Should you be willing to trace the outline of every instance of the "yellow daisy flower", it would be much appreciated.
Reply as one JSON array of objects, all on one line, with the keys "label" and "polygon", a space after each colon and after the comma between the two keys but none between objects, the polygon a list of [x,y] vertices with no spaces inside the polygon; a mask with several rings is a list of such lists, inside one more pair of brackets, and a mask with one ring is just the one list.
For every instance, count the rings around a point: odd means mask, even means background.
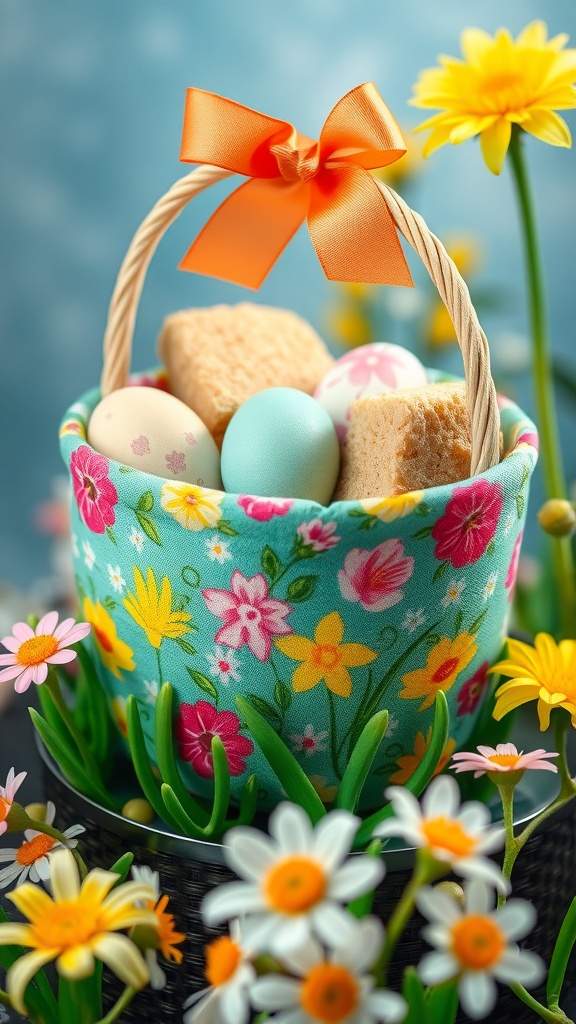
[{"label": "yellow daisy flower", "polygon": [[302,662],[293,673],[293,687],[296,692],[308,691],[323,680],[332,692],[344,697],[349,697],[352,689],[352,681],[348,668],[366,665],[378,657],[377,653],[363,645],[355,643],[342,643],[344,632],[344,624],[339,612],[332,612],[320,619],[315,631],[314,641],[302,636],[292,635],[278,638],[275,642],[277,647],[290,659]]},{"label": "yellow daisy flower", "polygon": [[100,657],[105,667],[115,676],[120,679],[122,678],[120,670],[133,671],[135,667],[132,649],[122,640],[118,637],[114,621],[100,602],[93,603],[87,596],[83,603],[84,618],[91,624],[94,636],[96,640]]},{"label": "yellow daisy flower", "polygon": [[141,924],[157,928],[156,914],[137,903],[154,899],[154,892],[149,885],[131,881],[115,886],[119,875],[98,868],[90,871],[81,885],[77,866],[71,851],[62,849],[54,851],[50,864],[52,897],[39,886],[26,882],[7,896],[30,923],[0,923],[0,945],[15,944],[32,947],[32,951],[16,960],[7,975],[5,986],[18,1013],[26,1014],[24,995],[29,981],[47,962],[55,960],[58,972],[66,978],[76,980],[87,978],[95,971],[95,958],[106,964],[127,985],[139,990],[149,982],[149,971],[140,952],[128,937],[117,932]]},{"label": "yellow daisy flower", "polygon": [[427,665],[423,668],[411,671],[401,678],[405,689],[399,692],[400,698],[409,699],[425,698],[419,709],[420,712],[432,705],[437,692],[442,689],[445,693],[451,688],[460,672],[469,664],[477,650],[474,636],[465,632],[453,639],[442,637],[431,649],[428,654]]},{"label": "yellow daisy flower", "polygon": [[361,506],[366,513],[376,517],[385,522],[391,522],[398,518],[402,518],[410,514],[419,505],[422,500],[424,495],[424,491],[413,491],[381,499],[365,499],[360,502]]},{"label": "yellow daisy flower", "polygon": [[147,568],[147,578],[145,582],[138,568],[134,566],[134,574],[136,597],[129,590],[123,603],[127,611],[144,631],[149,643],[155,648],[159,648],[163,639],[177,639],[191,629],[187,624],[191,619],[191,615],[184,611],[172,611],[172,590],[168,577],[163,577],[160,595],[152,568]]},{"label": "yellow daisy flower", "polygon": [[440,109],[440,112],[418,126],[417,131],[432,130],[423,150],[425,157],[447,142],[457,144],[479,134],[484,160],[494,174],[500,174],[510,141],[512,126],[516,124],[523,130],[549,144],[564,147],[572,145],[570,133],[565,121],[554,111],[576,107],[576,49],[564,49],[569,36],[562,34],[548,40],[546,23],[536,20],[523,29],[515,41],[506,29],[499,29],[494,37],[478,28],[466,29],[461,37],[462,60],[447,56],[439,57],[440,66],[422,72],[414,88],[415,96],[410,102],[415,106]]},{"label": "yellow daisy flower", "polygon": [[[415,739],[413,753],[400,756],[397,760],[398,770],[389,779],[390,783],[401,785],[405,784],[413,774],[423,759],[430,745],[432,737],[432,729],[430,725],[426,737],[422,732],[418,732]],[[442,772],[456,747],[456,742],[454,738],[448,738],[437,766],[434,772],[434,777]]]},{"label": "yellow daisy flower", "polygon": [[494,665],[489,671],[511,677],[509,681],[500,686],[496,692],[496,705],[492,716],[499,721],[507,713],[532,700],[538,700],[537,708],[541,731],[549,727],[551,710],[555,707],[561,707],[571,713],[572,723],[576,728],[576,640],[562,640],[558,645],[551,636],[541,632],[535,638],[534,646],[512,639],[508,639],[508,657]]},{"label": "yellow daisy flower", "polygon": [[194,531],[199,531],[205,528],[215,529],[222,516],[221,503],[224,496],[223,492],[215,491],[185,483],[167,483],[162,486],[161,499],[161,505],[181,525],[187,529]]}]

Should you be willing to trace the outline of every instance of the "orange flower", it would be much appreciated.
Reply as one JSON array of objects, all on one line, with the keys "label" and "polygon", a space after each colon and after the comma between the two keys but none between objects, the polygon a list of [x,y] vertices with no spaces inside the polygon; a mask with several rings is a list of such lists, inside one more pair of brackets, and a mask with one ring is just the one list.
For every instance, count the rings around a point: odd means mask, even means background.
[{"label": "orange flower", "polygon": [[[389,782],[397,784],[404,784],[408,781],[423,759],[430,745],[432,737],[432,728],[430,725],[426,737],[421,731],[416,734],[413,753],[400,756],[397,760],[398,770],[390,777]],[[442,772],[455,749],[456,743],[455,739],[449,737],[444,748],[440,759],[434,772],[434,776]]]},{"label": "orange flower", "polygon": [[447,692],[453,685],[461,671],[469,664],[477,650],[474,636],[465,632],[457,636],[455,640],[443,636],[429,651],[426,667],[408,672],[401,680],[405,688],[398,696],[405,699],[425,698],[419,709],[420,712],[432,705],[438,689]]}]

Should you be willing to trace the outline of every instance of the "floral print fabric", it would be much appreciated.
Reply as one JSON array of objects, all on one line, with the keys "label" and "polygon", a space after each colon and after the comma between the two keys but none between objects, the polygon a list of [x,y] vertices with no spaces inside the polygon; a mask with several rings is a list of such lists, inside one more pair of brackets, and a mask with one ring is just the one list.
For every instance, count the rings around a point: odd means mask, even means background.
[{"label": "floral print fabric", "polygon": [[263,805],[270,806],[282,799],[280,787],[241,721],[234,697],[241,693],[280,734],[325,800],[333,799],[354,745],[370,716],[386,706],[390,722],[365,791],[366,807],[380,805],[389,778],[406,780],[426,751],[436,692],[445,692],[451,711],[450,751],[465,745],[486,692],[488,664],[497,658],[505,634],[517,569],[530,477],[537,459],[537,436],[533,424],[511,402],[500,403],[506,455],[499,465],[471,480],[391,498],[374,497],[323,507],[314,502],[229,494],[151,476],[109,460],[86,444],[86,426],[99,396],[96,388],[68,410],[61,429],[61,447],[72,481],[72,542],[81,613],[93,625],[92,644],[119,729],[125,731],[124,706],[129,693],[137,697],[151,753],[155,700],[162,682],[171,681],[181,702],[175,731],[183,772],[191,790],[208,795],[213,775],[210,739],[218,734],[228,755],[235,798],[249,775],[256,773]]}]

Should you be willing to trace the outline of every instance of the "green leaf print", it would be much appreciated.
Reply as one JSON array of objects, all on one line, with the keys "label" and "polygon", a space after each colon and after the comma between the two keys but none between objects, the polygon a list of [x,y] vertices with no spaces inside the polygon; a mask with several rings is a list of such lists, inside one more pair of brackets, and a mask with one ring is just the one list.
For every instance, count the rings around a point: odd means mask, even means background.
[{"label": "green leaf print", "polygon": [[486,553],[490,556],[494,555],[496,549],[494,540],[491,540],[487,546],[486,551]]},{"label": "green leaf print", "polygon": [[485,608],[475,620],[474,620],[469,628],[469,633],[473,635],[477,634],[481,626],[484,619],[488,612],[488,608]]},{"label": "green leaf print", "polygon": [[516,496],[516,502],[518,518],[520,519],[524,511],[526,502],[524,497],[521,493]]},{"label": "green leaf print", "polygon": [[300,603],[309,599],[313,594],[315,590],[318,578],[315,574],[296,578],[290,583],[287,589],[287,600],[291,603]]},{"label": "green leaf print", "polygon": [[427,537],[431,534],[432,530],[432,526],[427,526],[422,528],[412,535],[412,538],[418,540],[423,539]]},{"label": "green leaf print", "polygon": [[110,527],[106,527],[106,533],[108,537],[115,546],[117,543],[114,531]]},{"label": "green leaf print", "polygon": [[108,611],[113,611],[117,606],[118,608],[118,604],[111,596],[107,595],[104,599],[103,603],[105,607]]},{"label": "green leaf print", "polygon": [[154,499],[151,491],[149,490],[142,494],[138,501],[137,505],[137,509],[142,512],[150,512],[154,505]]},{"label": "green leaf print", "polygon": [[462,627],[464,615],[461,609],[456,613],[454,625],[455,633],[457,636],[460,632]]},{"label": "green leaf print", "polygon": [[195,655],[197,652],[195,647],[190,643],[186,640],[181,637],[176,637],[178,638],[174,638],[179,647],[187,654],[191,656]]},{"label": "green leaf print", "polygon": [[233,528],[228,520],[224,519],[220,519],[215,528],[217,531],[222,533],[227,536],[234,537],[238,536],[238,532]]},{"label": "green leaf print", "polygon": [[194,669],[189,666],[185,666],[187,672],[194,683],[213,700],[217,708],[219,695],[215,684],[206,676],[202,673]]},{"label": "green leaf print", "polygon": [[142,529],[148,538],[159,546],[163,546],[159,533],[155,524],[149,515],[135,508],[135,514]]},{"label": "green leaf print", "polygon": [[279,680],[275,685],[273,693],[275,702],[280,709],[282,713],[284,713],[289,710],[293,699],[291,689],[281,680]]},{"label": "green leaf print", "polygon": [[245,699],[265,718],[274,726],[280,726],[282,723],[281,717],[276,709],[270,703],[260,696],[253,694],[246,694]]},{"label": "green leaf print", "polygon": [[433,575],[433,582],[436,582],[443,577],[447,570],[449,563],[447,559],[439,564]]},{"label": "green leaf print", "polygon": [[261,556],[261,566],[266,576],[272,581],[273,583],[278,576],[281,570],[281,563],[279,558],[273,550],[267,545],[263,550]]}]

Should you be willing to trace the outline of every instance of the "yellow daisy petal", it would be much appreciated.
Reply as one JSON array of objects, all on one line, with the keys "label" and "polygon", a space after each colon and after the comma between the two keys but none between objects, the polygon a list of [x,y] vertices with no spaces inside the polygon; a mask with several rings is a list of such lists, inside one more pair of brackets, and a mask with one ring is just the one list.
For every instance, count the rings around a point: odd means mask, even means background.
[{"label": "yellow daisy petal", "polygon": [[103,933],[92,942],[92,950],[95,956],[108,966],[124,983],[138,990],[144,987],[149,982],[149,972],[143,957],[134,944],[127,936],[116,934]]},{"label": "yellow daisy petal", "polygon": [[5,923],[0,923],[0,945],[7,945],[16,944],[26,946],[34,946],[34,938],[31,928],[27,925],[23,924]]},{"label": "yellow daisy petal", "polygon": [[335,611],[323,617],[318,624],[315,631],[315,640],[317,644],[324,645],[332,645],[337,646],[341,644],[344,634],[344,623],[339,613]]},{"label": "yellow daisy petal", "polygon": [[6,978],[6,987],[17,1012],[24,1016],[26,1012],[24,997],[27,985],[37,972],[47,963],[55,958],[59,951],[51,949],[46,950],[35,950],[19,958],[8,971]]},{"label": "yellow daisy petal", "polygon": [[481,29],[477,28],[470,28],[463,31],[461,37],[461,47],[464,58],[470,64],[480,64],[488,51],[493,45],[493,39],[488,33]]},{"label": "yellow daisy petal", "polygon": [[517,37],[517,45],[525,47],[541,47],[546,45],[547,41],[547,25],[541,20],[535,20],[523,29]]},{"label": "yellow daisy petal", "polygon": [[7,898],[17,907],[17,909],[33,923],[39,917],[50,912],[54,904],[53,900],[45,891],[30,883],[26,882],[19,886],[18,888],[7,894]]},{"label": "yellow daisy petal", "polygon": [[57,968],[60,974],[70,979],[77,980],[83,979],[88,977],[93,973],[95,965],[94,957],[90,949],[84,945],[78,945],[70,947],[63,952],[57,960]]},{"label": "yellow daisy petal", "polygon": [[115,873],[98,868],[94,868],[87,875],[81,886],[81,894],[82,900],[91,903],[101,903],[108,895],[118,881],[119,876]]},{"label": "yellow daisy petal", "polygon": [[50,859],[50,876],[52,893],[56,902],[77,900],[80,893],[80,879],[77,864],[71,852],[67,849],[57,849]]},{"label": "yellow daisy petal", "polygon": [[564,120],[552,110],[534,109],[530,113],[522,125],[523,130],[544,142],[559,147],[570,148],[572,143],[570,130]]},{"label": "yellow daisy petal", "polygon": [[509,121],[503,118],[501,118],[482,132],[480,137],[482,152],[486,164],[493,174],[500,175],[509,145],[511,136],[511,125]]}]

